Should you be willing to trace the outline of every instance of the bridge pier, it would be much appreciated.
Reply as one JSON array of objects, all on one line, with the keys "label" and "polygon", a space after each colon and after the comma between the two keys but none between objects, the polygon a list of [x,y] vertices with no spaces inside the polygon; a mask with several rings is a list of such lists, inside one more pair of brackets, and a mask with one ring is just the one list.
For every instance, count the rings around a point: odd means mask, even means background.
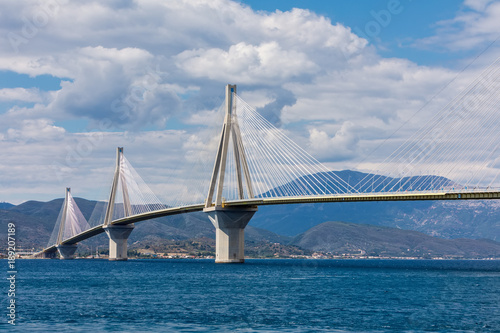
[{"label": "bridge pier", "polygon": [[77,249],[77,244],[59,244],[58,246],[57,244],[57,249],[60,255],[60,259],[66,260],[69,259],[74,259],[75,257],[75,253]]},{"label": "bridge pier", "polygon": [[128,225],[109,225],[104,227],[104,229],[109,238],[109,260],[122,261],[127,260],[127,241],[129,236],[134,228],[133,223]]},{"label": "bridge pier", "polygon": [[56,248],[55,250],[51,251],[49,251],[41,253],[42,258],[47,259],[53,259],[57,258],[56,253],[58,252]]},{"label": "bridge pier", "polygon": [[244,229],[257,210],[257,207],[239,208],[208,207],[204,209],[213,225],[216,227],[216,254],[215,263],[244,263]]}]

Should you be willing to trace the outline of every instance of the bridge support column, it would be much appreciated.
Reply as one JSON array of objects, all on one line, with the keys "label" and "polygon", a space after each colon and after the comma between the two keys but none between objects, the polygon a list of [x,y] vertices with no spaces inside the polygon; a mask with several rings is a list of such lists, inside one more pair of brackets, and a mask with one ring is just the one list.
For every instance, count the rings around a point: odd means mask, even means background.
[{"label": "bridge support column", "polygon": [[77,244],[59,244],[58,246],[57,244],[57,249],[60,255],[60,259],[74,259],[75,257],[75,253],[77,249]]},{"label": "bridge support column", "polygon": [[208,214],[210,220],[216,229],[216,254],[215,263],[244,263],[244,229],[257,210],[257,207],[242,208],[232,208],[210,207],[203,210]]},{"label": "bridge support column", "polygon": [[56,254],[58,253],[57,249],[55,249],[55,250],[47,252],[44,252],[41,254],[42,258],[47,259],[53,259],[57,258]]},{"label": "bridge support column", "polygon": [[111,225],[104,227],[104,229],[109,238],[109,260],[123,261],[128,259],[127,256],[127,241],[129,236],[134,228],[134,225]]}]

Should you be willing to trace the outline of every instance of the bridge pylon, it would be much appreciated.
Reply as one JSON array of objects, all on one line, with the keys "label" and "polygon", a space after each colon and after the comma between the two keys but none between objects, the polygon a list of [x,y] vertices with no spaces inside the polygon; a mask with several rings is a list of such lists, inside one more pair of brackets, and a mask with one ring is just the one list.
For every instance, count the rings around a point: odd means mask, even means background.
[{"label": "bridge pylon", "polygon": [[57,245],[56,247],[61,259],[74,259],[77,248],[77,244],[62,244],[63,239],[64,235],[64,231],[66,227],[67,216],[69,205],[70,196],[71,190],[70,188],[66,188],[65,195],[65,200],[63,206],[63,212],[61,218],[57,239]]},{"label": "bridge pylon", "polygon": [[127,185],[124,174],[122,171],[122,162],[124,164],[123,147],[118,147],[117,150],[116,166],[112,185],[104,221],[103,229],[104,229],[109,238],[109,260],[127,260],[127,241],[129,236],[134,228],[134,224],[124,225],[115,225],[111,224],[113,217],[115,202],[119,184],[121,184],[122,195],[123,199],[123,206],[125,217],[130,216],[132,212]]},{"label": "bridge pylon", "polygon": [[211,179],[210,186],[206,201],[204,210],[208,215],[210,220],[216,229],[216,263],[244,263],[244,229],[257,210],[257,206],[252,206],[237,208],[224,207],[223,194],[225,172],[229,146],[232,140],[233,148],[234,163],[236,170],[236,176],[238,199],[244,199],[245,190],[249,199],[254,197],[248,165],[236,115],[235,113],[234,96],[236,92],[236,85],[226,85],[226,111]]}]

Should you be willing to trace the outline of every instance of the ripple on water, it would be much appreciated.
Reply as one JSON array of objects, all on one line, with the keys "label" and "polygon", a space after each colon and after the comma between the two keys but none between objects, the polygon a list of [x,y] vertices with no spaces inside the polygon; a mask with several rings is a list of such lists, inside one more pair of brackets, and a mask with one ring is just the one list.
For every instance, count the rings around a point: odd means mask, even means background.
[{"label": "ripple on water", "polygon": [[500,327],[500,261],[421,261],[249,260],[245,265],[215,265],[212,261],[194,260],[131,260],[127,262],[112,262],[97,260],[60,261],[56,260],[19,260],[18,303],[18,324],[13,332],[111,332],[115,331],[152,332],[313,332],[394,331],[490,331]]}]

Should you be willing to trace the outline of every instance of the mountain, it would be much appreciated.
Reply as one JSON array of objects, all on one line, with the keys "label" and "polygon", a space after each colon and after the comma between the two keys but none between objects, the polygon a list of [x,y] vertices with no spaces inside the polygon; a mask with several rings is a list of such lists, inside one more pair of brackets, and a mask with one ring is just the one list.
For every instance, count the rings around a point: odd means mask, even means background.
[{"label": "mountain", "polygon": [[375,202],[323,203],[274,206],[261,206],[249,224],[253,226],[266,229],[282,235],[295,236],[322,222],[330,220],[341,220],[351,222],[393,227],[410,230],[416,230],[427,234],[444,238],[488,238],[494,240],[500,240],[500,200],[472,200],[468,201],[429,201]]},{"label": "mountain", "polygon": [[[246,241],[264,241],[274,243],[286,243],[290,237],[294,237],[321,223],[334,220],[419,231],[428,235],[451,239],[460,238],[500,240],[500,200],[471,200],[467,201],[424,201],[323,203],[267,206],[261,206],[246,229]],[[13,221],[16,225],[16,235],[19,247],[41,247],[46,245],[50,237],[64,199],[57,199],[47,202],[29,201],[19,205],[0,209],[0,237],[6,238],[6,223]],[[130,241],[162,239],[181,240],[193,238],[214,238],[214,229],[204,213],[184,214],[137,223],[134,231],[131,235]],[[358,183],[364,178],[374,176],[352,171],[340,171],[335,174],[350,184]],[[97,202],[75,197],[76,202],[88,220]],[[107,236],[103,234],[82,242],[82,245],[94,246],[107,246]],[[385,182],[393,182],[397,180],[387,178]],[[436,176],[435,181],[446,180]]]},{"label": "mountain", "polygon": [[[279,234],[293,237],[325,221],[336,220],[392,227],[417,231],[444,238],[485,238],[500,241],[500,200],[461,200],[459,201],[412,201],[390,202],[358,202],[324,203],[266,206],[261,206],[250,222],[250,225],[272,231]],[[332,173],[350,184],[357,184],[363,179],[372,177],[372,175],[347,170]],[[448,180],[441,177],[431,177],[425,182],[444,183],[453,184]],[[398,180],[386,178],[386,182],[398,182]]]},{"label": "mountain", "polygon": [[266,197],[273,196],[274,193],[289,193],[291,189],[301,189],[301,193],[309,195],[314,195],[317,190],[327,189],[344,193],[347,187],[362,193],[371,192],[389,192],[419,190],[437,190],[445,188],[451,188],[458,185],[449,179],[439,176],[418,176],[395,178],[381,175],[364,173],[356,171],[346,170],[338,171],[321,172],[309,175],[302,176],[292,181],[272,189],[259,196]]},{"label": "mountain", "polygon": [[[51,234],[63,203],[63,199],[56,199],[48,202],[30,201],[0,211],[0,237],[7,237],[7,231],[6,224],[11,222],[15,224],[16,228],[16,244],[18,248],[38,248],[46,246]],[[77,204],[86,218],[90,217],[96,202],[78,198],[74,198]]]},{"label": "mountain", "polygon": [[[182,240],[194,238],[211,238],[215,239],[215,229],[205,213],[201,212],[195,212],[193,213],[176,215],[168,217],[157,218],[153,220],[140,222],[135,224],[135,228],[130,237],[130,242],[141,241],[149,239],[163,239]],[[291,238],[278,235],[270,231],[251,226],[248,226],[245,230],[245,241],[259,242],[259,241],[283,243],[288,242]]]},{"label": "mountain", "polygon": [[[56,199],[48,202],[29,201],[5,210],[0,210],[0,237],[6,239],[7,223],[11,222],[15,223],[17,244],[19,248],[41,248],[47,245],[63,203],[63,199]],[[139,242],[151,242],[164,239],[173,240],[182,240],[200,238],[215,238],[215,229],[204,212],[196,212],[195,213],[175,215],[136,223],[135,228],[129,239],[130,243]],[[290,238],[278,235],[270,231],[255,227],[247,226],[245,235],[245,239],[250,242],[284,243],[289,242]],[[82,242],[82,247],[108,247],[108,237],[103,233]],[[75,197],[76,202],[85,218],[89,219],[97,202]]]},{"label": "mountain", "polygon": [[0,202],[0,210],[5,210],[10,208],[14,206],[15,205],[5,202]]},{"label": "mountain", "polygon": [[368,256],[415,257],[454,257],[477,258],[500,257],[500,243],[491,240],[449,239],[443,239],[431,236],[418,232],[378,226],[340,222],[324,222],[295,237],[291,243],[302,248],[314,251],[329,252],[337,255],[348,254],[364,254]]}]

